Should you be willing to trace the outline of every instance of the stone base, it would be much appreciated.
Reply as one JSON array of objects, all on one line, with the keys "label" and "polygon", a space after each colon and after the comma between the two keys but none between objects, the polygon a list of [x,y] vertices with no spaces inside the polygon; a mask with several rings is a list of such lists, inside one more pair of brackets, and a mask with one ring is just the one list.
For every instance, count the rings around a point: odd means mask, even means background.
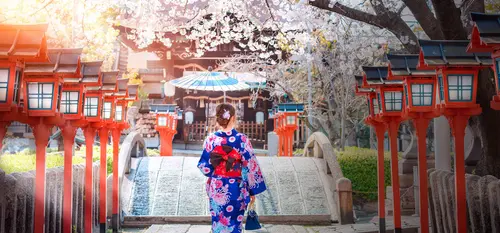
[{"label": "stone base", "polygon": [[[401,210],[401,214],[404,216],[410,216],[415,214],[415,203],[413,187],[408,187],[410,188],[401,188],[400,191]],[[386,212],[387,216],[392,216],[393,214],[392,188],[393,187],[389,186],[386,189],[386,201],[385,199]]]},{"label": "stone base", "polygon": [[399,167],[399,173],[402,174],[412,174],[413,172],[413,166],[418,166],[418,162],[417,159],[402,159],[401,161],[400,159],[398,163]]}]

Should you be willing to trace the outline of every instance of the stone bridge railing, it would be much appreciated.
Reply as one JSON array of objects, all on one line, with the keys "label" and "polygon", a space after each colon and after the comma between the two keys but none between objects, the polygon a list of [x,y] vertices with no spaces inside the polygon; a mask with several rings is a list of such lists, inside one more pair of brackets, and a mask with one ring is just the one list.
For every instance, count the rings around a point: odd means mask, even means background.
[{"label": "stone bridge railing", "polygon": [[340,224],[350,224],[354,223],[354,216],[352,198],[352,185],[350,180],[344,177],[339,165],[333,148],[328,138],[322,132],[315,132],[310,136],[305,144],[304,151],[304,156],[309,157],[322,158],[325,162],[326,169],[325,170],[328,175],[331,175],[335,184],[333,184],[334,189],[334,200],[336,203],[337,209],[331,211],[337,211],[337,214]]},{"label": "stone bridge railing", "polygon": [[126,175],[130,173],[132,158],[135,158],[147,156],[147,152],[144,139],[140,133],[134,131],[128,134],[120,146],[119,155],[118,167],[119,183],[119,190],[120,216],[113,217],[111,213],[112,207],[112,180],[113,175],[109,175],[107,179],[108,192],[107,199],[107,213],[108,217],[112,217],[112,225],[113,229],[119,229],[120,225],[123,221],[124,211],[128,210],[128,206],[130,195],[129,194],[132,190],[133,181],[128,179]]},{"label": "stone bridge railing", "polygon": [[[4,171],[0,170],[0,232],[3,233],[24,233],[33,232],[34,208],[34,188],[35,176],[34,172],[14,173],[6,175]],[[62,167],[46,170],[46,181],[45,228],[45,232],[56,233],[61,232],[62,216],[63,182],[64,175]],[[84,225],[84,189],[85,165],[73,165],[73,232],[79,233],[84,231]],[[93,164],[93,202],[94,218],[93,223],[94,229],[97,233],[99,225],[98,221],[99,211],[99,164]]]},{"label": "stone bridge railing", "polygon": [[[492,176],[486,176],[482,177],[468,174],[466,176],[467,194],[466,192],[468,215],[468,232],[500,232],[500,180]],[[454,205],[455,201],[454,178],[454,174],[451,172],[432,169],[428,169],[429,181],[429,204],[432,227],[434,233],[448,233],[455,232],[455,220]]]}]

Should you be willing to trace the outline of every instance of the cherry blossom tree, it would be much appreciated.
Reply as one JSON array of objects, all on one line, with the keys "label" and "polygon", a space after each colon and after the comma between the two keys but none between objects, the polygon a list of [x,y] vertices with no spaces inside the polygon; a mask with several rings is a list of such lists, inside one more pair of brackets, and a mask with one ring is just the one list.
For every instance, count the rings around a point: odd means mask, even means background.
[{"label": "cherry blossom tree", "polygon": [[[458,1],[450,0],[370,0],[358,1],[356,5],[352,3],[355,1],[309,0],[309,5],[345,17],[388,31],[398,38],[405,47],[408,53],[418,53],[419,49],[417,42],[419,38],[438,40],[468,40],[472,26],[470,19],[470,12],[485,12],[485,8],[493,12],[500,8],[498,1],[490,0],[462,0]],[[500,114],[490,108],[489,103],[495,93],[492,69],[484,69],[480,74],[478,86],[478,102],[483,110],[481,116],[471,118],[470,124],[481,141],[482,151],[481,159],[476,167],[476,175],[491,175],[500,176],[500,161],[499,157],[500,147],[496,139],[500,137],[500,125],[498,121]],[[408,18],[418,23],[418,27],[424,33],[419,33],[409,25]]]}]

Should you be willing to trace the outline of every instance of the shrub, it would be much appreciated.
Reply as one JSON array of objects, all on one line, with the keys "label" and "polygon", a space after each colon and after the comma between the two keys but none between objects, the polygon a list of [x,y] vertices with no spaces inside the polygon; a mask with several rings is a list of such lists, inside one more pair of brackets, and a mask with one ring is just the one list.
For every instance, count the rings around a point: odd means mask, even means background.
[{"label": "shrub", "polygon": [[[344,176],[345,177],[351,180],[353,191],[353,198],[358,200],[375,201],[377,200],[377,151],[369,149],[354,147],[345,147],[345,151],[336,151],[337,158]],[[390,186],[391,181],[390,170],[390,153],[386,152],[384,156],[384,164],[385,186]]]},{"label": "shrub", "polygon": [[[26,172],[30,171],[35,170],[36,166],[36,153],[32,150],[26,149],[18,153],[12,154],[8,153],[0,156],[0,169],[4,170],[8,174],[15,172]],[[48,169],[56,167],[60,167],[64,165],[64,157],[62,156],[62,152],[53,151],[48,152],[46,158],[46,168]],[[80,150],[75,150],[75,156],[73,156],[73,164],[85,164],[85,146],[81,146]],[[112,149],[108,145],[107,152],[107,173],[110,174],[112,173],[113,160],[112,155]],[[98,146],[95,146],[93,150],[93,162],[100,160],[100,150]]]}]

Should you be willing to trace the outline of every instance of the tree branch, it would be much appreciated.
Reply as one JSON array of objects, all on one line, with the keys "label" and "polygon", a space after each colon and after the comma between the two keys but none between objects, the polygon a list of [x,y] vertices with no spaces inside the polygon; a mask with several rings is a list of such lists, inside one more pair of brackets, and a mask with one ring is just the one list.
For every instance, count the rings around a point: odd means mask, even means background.
[{"label": "tree branch", "polygon": [[313,1],[309,1],[309,4],[315,7],[333,12],[358,21],[364,22],[382,29],[384,28],[379,17],[378,16],[352,8],[346,6],[339,3],[335,3],[331,8],[329,5],[331,0],[317,0]]},{"label": "tree branch", "polygon": [[441,27],[431,10],[428,6],[426,0],[403,0],[404,4],[409,8],[413,15],[429,38],[433,40],[443,40],[444,38]]}]

